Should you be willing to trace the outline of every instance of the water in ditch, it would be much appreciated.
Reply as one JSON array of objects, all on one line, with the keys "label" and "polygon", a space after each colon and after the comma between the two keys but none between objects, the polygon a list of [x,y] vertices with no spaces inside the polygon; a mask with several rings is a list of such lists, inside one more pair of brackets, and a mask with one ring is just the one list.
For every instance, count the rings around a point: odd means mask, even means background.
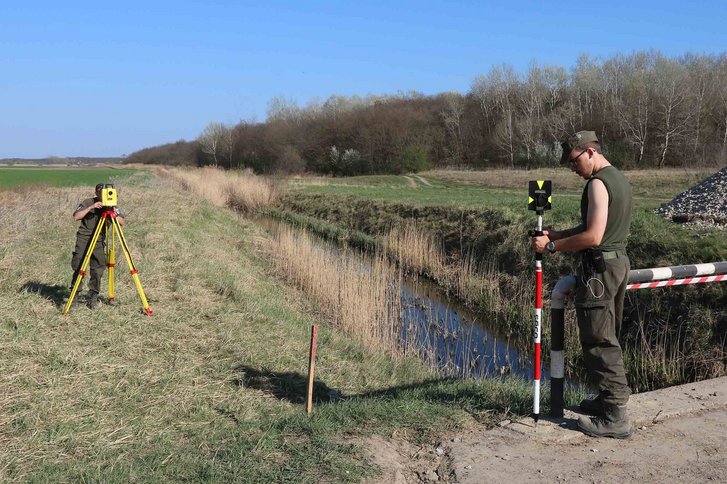
[{"label": "water in ditch", "polygon": [[[399,347],[415,352],[424,360],[451,375],[474,378],[513,376],[528,380],[533,378],[533,347],[518,348],[511,339],[460,303],[448,297],[440,287],[422,278],[404,277],[398,283],[399,287],[394,293],[399,295],[400,301],[392,306],[399,308]],[[312,236],[318,246],[334,257],[356,257],[362,272],[371,267],[365,257],[361,257],[332,243]],[[274,236],[285,223],[277,220],[260,216],[254,220]],[[546,367],[542,367],[542,380],[549,379],[549,373]]]}]

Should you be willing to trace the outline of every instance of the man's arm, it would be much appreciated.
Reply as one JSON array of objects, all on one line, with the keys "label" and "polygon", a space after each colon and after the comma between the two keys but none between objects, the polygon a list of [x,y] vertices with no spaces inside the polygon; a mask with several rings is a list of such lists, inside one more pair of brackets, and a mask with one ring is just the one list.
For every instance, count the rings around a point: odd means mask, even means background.
[{"label": "man's arm", "polygon": [[73,214],[74,220],[79,221],[83,219],[91,210],[97,209],[102,207],[102,202],[95,202],[95,203],[86,208],[80,208],[76,210]]},{"label": "man's arm", "polygon": [[125,219],[118,207],[114,207],[114,212],[115,210],[116,217],[115,217],[120,226],[124,226],[125,224]]},{"label": "man's arm", "polygon": [[543,231],[545,236],[546,234],[550,240],[554,241],[570,237],[584,231],[586,227],[582,224],[572,228],[560,231],[549,229]]},{"label": "man's arm", "polygon": [[588,186],[589,205],[585,229],[572,235],[567,234],[580,228],[580,227],[553,234],[560,237],[556,239],[551,239],[548,233],[541,237],[533,238],[533,247],[536,252],[542,253],[546,252],[545,245],[551,240],[555,240],[555,251],[573,252],[598,246],[601,242],[605,231],[608,218],[608,192],[603,182],[598,179],[593,179]]}]

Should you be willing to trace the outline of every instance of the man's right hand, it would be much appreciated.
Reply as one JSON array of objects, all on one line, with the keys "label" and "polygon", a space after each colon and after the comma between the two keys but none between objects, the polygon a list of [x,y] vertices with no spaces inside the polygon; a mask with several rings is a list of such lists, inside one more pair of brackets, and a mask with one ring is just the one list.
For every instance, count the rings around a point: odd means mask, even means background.
[{"label": "man's right hand", "polygon": [[96,202],[93,204],[93,208],[98,209],[102,208],[103,205],[102,202],[98,201],[100,202]]}]

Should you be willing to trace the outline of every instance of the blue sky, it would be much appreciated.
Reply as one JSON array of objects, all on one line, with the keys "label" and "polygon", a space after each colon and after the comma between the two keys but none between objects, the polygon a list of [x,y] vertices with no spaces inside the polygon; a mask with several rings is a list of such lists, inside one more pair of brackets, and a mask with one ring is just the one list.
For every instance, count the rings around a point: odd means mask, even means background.
[{"label": "blue sky", "polygon": [[598,2],[545,1],[475,2],[382,1],[339,2],[154,1],[94,2],[25,1],[0,3],[0,157],[89,156],[120,156],[151,145],[195,138],[210,121],[235,124],[242,119],[265,121],[267,101],[282,95],[303,105],[312,99],[340,95],[388,94],[413,90],[429,94],[447,91],[467,92],[474,77],[496,64],[509,63],[522,73],[530,62],[571,67],[582,52],[600,58],[654,48],[671,57],[690,52],[712,55],[727,50],[727,2],[630,1]]}]

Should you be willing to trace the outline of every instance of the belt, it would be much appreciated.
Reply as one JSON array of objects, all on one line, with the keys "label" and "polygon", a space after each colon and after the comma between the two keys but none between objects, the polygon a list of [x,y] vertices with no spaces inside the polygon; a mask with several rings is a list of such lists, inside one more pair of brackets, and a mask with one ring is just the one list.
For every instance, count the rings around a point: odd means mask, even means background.
[{"label": "belt", "polygon": [[625,252],[620,250],[615,250],[617,251],[603,251],[602,254],[604,260],[609,260],[618,258],[620,256],[625,256],[626,254]]}]

